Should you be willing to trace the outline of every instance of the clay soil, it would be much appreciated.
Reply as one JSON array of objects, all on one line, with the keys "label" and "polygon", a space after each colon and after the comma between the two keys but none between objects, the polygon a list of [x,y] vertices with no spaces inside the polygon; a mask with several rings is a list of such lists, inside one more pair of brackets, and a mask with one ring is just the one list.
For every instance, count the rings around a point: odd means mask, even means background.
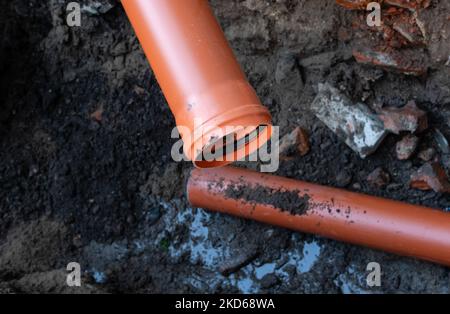
[{"label": "clay soil", "polygon": [[[3,4],[0,18],[0,292],[63,292],[210,293],[247,292],[302,293],[449,293],[450,271],[442,266],[276,228],[190,207],[185,196],[185,181],[192,164],[172,162],[170,152],[174,140],[170,138],[174,120],[119,2],[115,0],[98,1],[113,8],[95,15],[84,11],[81,27],[68,27],[65,22],[65,3],[57,0],[13,0]],[[277,174],[285,176],[447,210],[450,206],[449,195],[414,190],[408,187],[409,176],[424,163],[415,156],[409,161],[398,161],[395,155],[395,144],[401,137],[390,135],[374,154],[362,160],[308,110],[320,83],[329,82],[356,101],[363,100],[369,106],[379,103],[400,106],[413,99],[429,114],[430,129],[420,136],[420,149],[434,147],[446,166],[449,158],[439,148],[433,137],[435,127],[445,135],[450,136],[450,69],[441,55],[450,56],[449,29],[450,6],[448,0],[432,1],[433,23],[441,22],[439,27],[430,27],[430,46],[419,49],[430,58],[428,75],[419,78],[385,71],[355,62],[351,52],[354,41],[352,22],[356,13],[339,7],[331,0],[211,0],[211,4],[243,68],[262,101],[270,110],[283,136],[299,125],[310,132],[311,150],[307,155],[282,162]],[[66,265],[70,262],[79,262],[83,272],[81,289],[66,286]],[[370,288],[366,284],[368,262],[380,262],[383,274],[381,287]],[[366,177],[380,165],[390,174],[391,182],[384,188],[372,187]],[[242,165],[255,168],[255,164]]]}]

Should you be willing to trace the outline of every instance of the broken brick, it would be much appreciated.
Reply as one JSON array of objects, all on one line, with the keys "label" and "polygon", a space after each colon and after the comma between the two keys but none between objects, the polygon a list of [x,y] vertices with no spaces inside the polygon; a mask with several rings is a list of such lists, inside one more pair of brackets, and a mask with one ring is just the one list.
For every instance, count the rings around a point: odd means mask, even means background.
[{"label": "broken brick", "polygon": [[386,4],[387,4],[407,9],[413,11],[417,11],[415,10],[427,8],[430,4],[430,0],[384,0]]},{"label": "broken brick", "polygon": [[398,159],[401,160],[406,160],[410,158],[414,153],[416,150],[419,142],[419,138],[414,135],[409,134],[411,135],[407,135],[400,140],[396,145],[396,154]]},{"label": "broken brick", "polygon": [[370,2],[379,2],[381,1],[367,0],[336,0],[336,3],[341,6],[347,9],[354,10],[366,10],[367,6]]},{"label": "broken brick", "polygon": [[427,68],[424,63],[414,52],[405,50],[400,53],[400,52],[390,49],[383,51],[379,49],[362,48],[353,50],[353,55],[358,63],[369,64],[381,67],[387,70],[393,70],[408,75],[419,76],[423,75],[427,72]]},{"label": "broken brick", "polygon": [[407,40],[410,44],[415,45],[421,45],[425,44],[425,39],[421,29],[417,23],[416,19],[413,15],[407,16],[409,15],[403,15],[396,19],[392,26],[392,28]]},{"label": "broken brick", "polygon": [[291,133],[287,134],[280,140],[280,144],[279,149],[281,157],[289,157],[299,153],[301,157],[305,155],[310,151],[309,137],[307,133],[304,129],[300,127],[296,127]]},{"label": "broken brick", "polygon": [[423,45],[425,42],[425,37],[420,27],[417,14],[415,14],[393,7],[382,11],[381,23],[380,27],[370,27],[368,30],[379,33],[384,41],[377,45],[381,51],[383,51],[382,47],[402,48],[412,46]]},{"label": "broken brick", "polygon": [[381,188],[387,185],[390,181],[390,176],[382,167],[378,167],[368,175],[367,180],[369,184],[375,187]]},{"label": "broken brick", "polygon": [[388,107],[380,109],[379,117],[383,122],[386,129],[398,135],[401,131],[408,131],[412,133],[416,132],[419,133],[423,131],[428,128],[428,122],[427,115],[425,111],[419,109],[414,101],[409,101],[405,106],[401,108],[393,107]]},{"label": "broken brick", "polygon": [[429,162],[424,164],[420,169],[411,176],[410,185],[413,188],[421,190],[433,190],[440,193],[450,193],[450,184],[447,175],[445,171],[442,167],[439,162]]}]

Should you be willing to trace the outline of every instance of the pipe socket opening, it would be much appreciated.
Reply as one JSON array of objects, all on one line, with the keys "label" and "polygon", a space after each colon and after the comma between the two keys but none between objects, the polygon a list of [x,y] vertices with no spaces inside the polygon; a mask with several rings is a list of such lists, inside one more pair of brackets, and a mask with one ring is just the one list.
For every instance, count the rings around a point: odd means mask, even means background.
[{"label": "pipe socket opening", "polygon": [[220,138],[211,138],[211,143],[204,146],[202,150],[197,156],[194,161],[194,165],[199,168],[210,168],[223,166],[242,159],[256,151],[270,139],[271,135],[271,126],[267,125],[260,125],[256,127],[244,128],[230,133]]}]

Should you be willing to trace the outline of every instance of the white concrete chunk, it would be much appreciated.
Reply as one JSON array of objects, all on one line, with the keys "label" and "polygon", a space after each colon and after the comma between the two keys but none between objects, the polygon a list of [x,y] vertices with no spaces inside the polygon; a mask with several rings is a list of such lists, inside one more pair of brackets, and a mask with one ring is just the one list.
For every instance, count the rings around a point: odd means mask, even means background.
[{"label": "white concrete chunk", "polygon": [[337,89],[327,83],[325,84],[319,84],[319,92],[312,104],[311,109],[320,120],[327,125],[327,127],[344,140],[346,144],[359,154],[362,159],[374,152],[388,133],[384,128],[383,122],[362,103],[353,104],[346,96],[341,94]]}]

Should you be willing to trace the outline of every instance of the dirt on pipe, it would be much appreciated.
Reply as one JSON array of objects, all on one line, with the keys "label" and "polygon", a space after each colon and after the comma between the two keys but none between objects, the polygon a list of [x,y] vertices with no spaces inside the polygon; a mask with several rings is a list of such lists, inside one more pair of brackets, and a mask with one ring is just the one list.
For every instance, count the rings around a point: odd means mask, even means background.
[{"label": "dirt on pipe", "polygon": [[281,189],[273,189],[260,185],[253,186],[249,187],[244,184],[246,183],[236,183],[233,185],[228,185],[225,191],[224,195],[229,198],[240,200],[251,203],[260,202],[288,212],[294,215],[303,215],[308,211],[309,207],[308,201],[310,197],[306,194],[300,195],[301,192],[297,190],[293,191],[285,191]]}]

